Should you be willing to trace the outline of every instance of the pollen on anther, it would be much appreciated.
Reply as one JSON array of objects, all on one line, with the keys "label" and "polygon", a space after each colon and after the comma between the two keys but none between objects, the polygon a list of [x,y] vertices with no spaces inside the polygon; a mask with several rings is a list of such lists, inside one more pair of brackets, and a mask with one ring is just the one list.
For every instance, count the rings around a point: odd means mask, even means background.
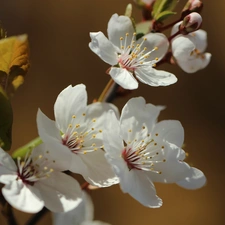
[{"label": "pollen on anther", "polygon": [[142,39],[145,41],[148,39],[146,37]]},{"label": "pollen on anther", "polygon": [[97,151],[98,149],[99,148],[94,148],[94,151]]},{"label": "pollen on anther", "polygon": [[46,151],[47,154],[49,154],[49,151]]},{"label": "pollen on anther", "polygon": [[39,159],[40,159],[44,156],[41,155],[39,155]]},{"label": "pollen on anther", "polygon": [[156,57],[155,60],[158,61],[160,59]]},{"label": "pollen on anther", "polygon": [[164,149],[166,147],[162,146],[161,148]]},{"label": "pollen on anther", "polygon": [[93,119],[92,122],[96,122],[96,119]]},{"label": "pollen on anther", "polygon": [[79,128],[80,126],[80,124],[76,124],[76,128]]},{"label": "pollen on anther", "polygon": [[96,138],[96,135],[94,134],[93,133],[92,138]]},{"label": "pollen on anther", "polygon": [[57,161],[53,160],[53,164],[54,163]]},{"label": "pollen on anther", "polygon": [[128,132],[132,132],[131,128],[130,130],[129,128]]},{"label": "pollen on anther", "polygon": [[87,151],[84,151],[83,154],[87,154]]},{"label": "pollen on anther", "polygon": [[102,130],[99,130],[100,133],[102,133]]},{"label": "pollen on anther", "polygon": [[48,168],[49,167],[44,167],[44,170],[47,170]]},{"label": "pollen on anther", "polygon": [[81,115],[86,116],[86,114],[84,113]]},{"label": "pollen on anther", "polygon": [[129,33],[126,33],[126,36],[129,36]]},{"label": "pollen on anther", "polygon": [[120,37],[120,40],[123,40],[123,37]]},{"label": "pollen on anther", "polygon": [[158,133],[156,133],[155,136],[158,136]]},{"label": "pollen on anther", "polygon": [[93,147],[97,145],[95,144],[94,142],[92,145]]},{"label": "pollen on anther", "polygon": [[155,45],[154,50],[158,50],[158,47],[156,46]]},{"label": "pollen on anther", "polygon": [[136,33],[134,31],[133,36],[136,36]]},{"label": "pollen on anther", "polygon": [[166,159],[163,159],[163,162],[166,162]]},{"label": "pollen on anther", "polygon": [[67,127],[72,128],[72,124],[68,124],[70,125]]},{"label": "pollen on anther", "polygon": [[72,117],[73,119],[77,117],[75,116],[74,114]]}]

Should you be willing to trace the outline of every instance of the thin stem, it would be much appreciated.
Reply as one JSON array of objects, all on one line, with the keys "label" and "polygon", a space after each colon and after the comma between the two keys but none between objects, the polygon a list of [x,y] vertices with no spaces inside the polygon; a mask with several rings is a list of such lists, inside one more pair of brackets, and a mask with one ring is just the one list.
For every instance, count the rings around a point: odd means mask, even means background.
[{"label": "thin stem", "polygon": [[48,211],[48,209],[44,207],[41,211],[37,213],[29,219],[27,223],[25,224],[28,225],[35,225]]},{"label": "thin stem", "polygon": [[107,97],[109,95],[110,89],[111,91],[114,84],[114,81],[111,79],[110,79],[103,91],[98,99],[98,102],[104,102]]},{"label": "thin stem", "polygon": [[171,42],[171,40],[175,37],[180,34],[180,30],[177,31],[177,32],[168,38],[168,41]]}]

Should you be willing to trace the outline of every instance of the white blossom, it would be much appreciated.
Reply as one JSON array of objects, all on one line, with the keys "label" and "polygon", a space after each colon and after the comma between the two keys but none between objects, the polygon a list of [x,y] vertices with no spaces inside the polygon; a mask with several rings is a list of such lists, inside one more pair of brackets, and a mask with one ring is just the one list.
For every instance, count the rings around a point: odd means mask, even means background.
[{"label": "white blossom", "polygon": [[58,96],[54,106],[55,122],[47,118],[39,109],[37,117],[37,122],[39,134],[41,138],[48,146],[53,155],[61,159],[62,170],[69,170],[75,173],[82,174],[86,181],[95,186],[102,187],[109,186],[119,182],[104,156],[102,137],[102,133],[104,129],[104,124],[106,120],[106,113],[110,108],[117,112],[117,108],[111,104],[99,102],[87,105],[87,95],[84,84],[73,86],[69,86],[62,91]]},{"label": "white blossom", "polygon": [[[209,63],[211,59],[211,54],[207,52],[205,52],[207,45],[207,34],[203,29],[202,31],[201,29],[194,32],[190,33],[186,35],[179,35],[172,40],[172,52],[175,59],[177,63],[181,68],[183,70],[188,73],[192,73],[196,72],[201,69],[204,69]],[[176,33],[180,24],[181,23],[177,23],[173,28],[172,31],[172,35]]]},{"label": "white blossom", "polygon": [[83,194],[82,201],[77,207],[70,211],[63,213],[53,213],[53,219],[54,225],[110,225],[107,223],[105,223],[101,221],[94,220],[94,206],[92,201],[90,197],[87,193],[83,191]]},{"label": "white blossom", "polygon": [[53,160],[49,160],[49,152],[43,144],[33,149],[31,155],[29,152],[23,160],[18,156],[16,164],[10,155],[0,148],[0,182],[6,185],[2,189],[2,194],[9,204],[19,210],[30,213],[35,213],[41,210],[44,206],[54,212],[59,212],[68,211],[76,207],[81,201],[82,192],[77,181],[71,177],[59,171],[60,165],[60,159],[56,158]]},{"label": "white blossom", "polygon": [[112,66],[109,71],[110,75],[115,82],[126,89],[134,89],[138,88],[138,83],[135,77],[140,81],[151,86],[166,86],[175,83],[178,79],[172,74],[167,72],[154,69],[155,64],[163,58],[167,52],[169,45],[167,38],[162,33],[149,33],[142,38],[136,41],[136,35],[130,18],[126,16],[119,16],[115,13],[108,22],[108,40],[102,32],[95,32],[90,33],[91,41],[89,44],[90,49],[104,61]]},{"label": "white blossom", "polygon": [[106,125],[108,132],[104,134],[104,144],[106,153],[106,157],[113,167],[115,172],[119,178],[121,188],[124,193],[128,193],[134,198],[142,204],[148,207],[156,208],[162,206],[162,200],[156,195],[156,191],[153,182],[172,183],[176,183],[181,186],[188,189],[195,189],[203,186],[206,180],[204,174],[199,170],[190,166],[183,161],[185,157],[185,153],[181,148],[184,138],[184,133],[183,128],[179,121],[171,120],[167,120],[157,123],[156,121],[162,107],[158,107],[151,104],[145,104],[145,101],[142,97],[130,99],[124,107],[119,122],[112,111],[109,112],[110,119]]}]

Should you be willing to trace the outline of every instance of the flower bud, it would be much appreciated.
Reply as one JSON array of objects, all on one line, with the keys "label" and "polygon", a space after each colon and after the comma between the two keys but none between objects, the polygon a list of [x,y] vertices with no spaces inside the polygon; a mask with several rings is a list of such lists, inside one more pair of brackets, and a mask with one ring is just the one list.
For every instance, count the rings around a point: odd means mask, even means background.
[{"label": "flower bud", "polygon": [[196,12],[200,13],[203,7],[203,4],[201,0],[188,0],[188,1],[182,11],[182,16],[183,18],[192,12]]},{"label": "flower bud", "polygon": [[182,23],[181,24],[179,28],[181,34],[187,34],[191,32],[193,32],[199,29],[202,23],[202,19],[201,15],[195,12],[194,12],[192,13],[191,13],[184,18]]}]

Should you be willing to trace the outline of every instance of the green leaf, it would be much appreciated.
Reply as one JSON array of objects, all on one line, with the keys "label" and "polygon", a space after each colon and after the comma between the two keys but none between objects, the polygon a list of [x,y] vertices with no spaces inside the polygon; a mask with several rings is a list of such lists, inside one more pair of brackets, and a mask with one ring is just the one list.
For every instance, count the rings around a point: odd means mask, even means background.
[{"label": "green leaf", "polygon": [[160,13],[164,12],[165,11],[172,11],[175,7],[179,1],[180,0],[156,0],[156,2],[154,4],[152,14],[153,18],[156,19]]},{"label": "green leaf", "polygon": [[146,34],[150,32],[152,28],[152,21],[143,21],[145,22],[141,22],[137,24],[136,25],[136,33],[141,33]]},{"label": "green leaf", "polygon": [[12,109],[11,104],[5,92],[1,86],[0,87],[0,147],[1,147],[5,150],[9,150],[11,147],[12,140],[11,135],[13,119],[13,113]]},{"label": "green leaf", "polygon": [[168,11],[164,11],[160,13],[160,15],[159,13],[155,19],[156,21],[161,22],[169,17],[169,16],[177,14],[175,13],[177,12]]},{"label": "green leaf", "polygon": [[3,88],[7,92],[8,96],[12,96],[17,89],[24,81],[24,77],[26,74],[28,70],[29,66],[29,48],[28,44],[27,35],[20,35],[18,36],[14,36],[7,38],[1,39],[0,42],[0,84]]}]

